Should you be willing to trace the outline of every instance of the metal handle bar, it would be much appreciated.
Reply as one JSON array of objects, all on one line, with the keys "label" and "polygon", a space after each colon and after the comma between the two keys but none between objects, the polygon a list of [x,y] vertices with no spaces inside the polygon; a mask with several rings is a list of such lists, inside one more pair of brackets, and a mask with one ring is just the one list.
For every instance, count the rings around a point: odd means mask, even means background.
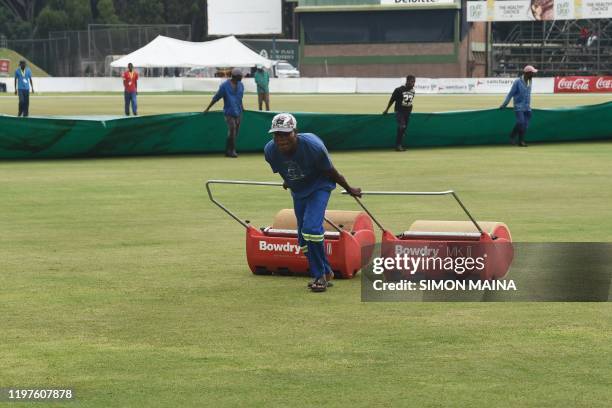
[{"label": "metal handle bar", "polygon": [[[483,231],[477,222],[473,217],[453,190],[446,190],[448,191],[430,192],[418,192],[396,191],[362,191],[361,195],[383,195],[390,196],[388,195],[431,196],[452,195],[459,205],[463,210],[480,233],[482,234]],[[357,202],[372,219],[383,232],[385,229],[379,221],[375,218],[358,197],[354,197]],[[348,192],[344,190],[341,194],[348,194]]]},{"label": "metal handle bar", "polygon": [[[242,220],[234,213],[214,198],[212,192],[210,185],[213,184],[240,185],[268,186],[282,187],[284,183],[272,182],[259,182],[251,181],[229,180],[208,180],[205,185],[209,197],[211,201],[225,212],[231,217],[244,227],[248,229],[248,223]],[[324,217],[325,221],[330,224],[333,228],[339,232],[343,231],[342,229],[326,217]]]}]

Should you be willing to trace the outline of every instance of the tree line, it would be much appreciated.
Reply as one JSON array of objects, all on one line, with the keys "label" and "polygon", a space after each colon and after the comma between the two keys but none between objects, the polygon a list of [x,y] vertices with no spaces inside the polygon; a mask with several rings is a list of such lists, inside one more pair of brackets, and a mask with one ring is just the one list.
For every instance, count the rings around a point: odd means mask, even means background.
[{"label": "tree line", "polygon": [[191,25],[192,40],[197,41],[204,39],[207,7],[206,0],[0,0],[0,35],[10,39],[46,38],[51,31],[78,30],[85,30],[89,24],[186,24]]}]

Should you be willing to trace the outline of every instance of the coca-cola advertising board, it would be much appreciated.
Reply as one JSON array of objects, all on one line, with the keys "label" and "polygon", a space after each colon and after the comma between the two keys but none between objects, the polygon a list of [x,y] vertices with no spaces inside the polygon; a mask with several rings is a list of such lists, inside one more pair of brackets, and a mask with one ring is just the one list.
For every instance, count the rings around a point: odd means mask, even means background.
[{"label": "coca-cola advertising board", "polygon": [[9,75],[10,65],[10,60],[6,59],[0,59],[0,77],[3,76],[7,76]]},{"label": "coca-cola advertising board", "polygon": [[570,76],[568,77],[555,77],[554,88],[554,93],[608,93],[612,92],[612,76]]}]

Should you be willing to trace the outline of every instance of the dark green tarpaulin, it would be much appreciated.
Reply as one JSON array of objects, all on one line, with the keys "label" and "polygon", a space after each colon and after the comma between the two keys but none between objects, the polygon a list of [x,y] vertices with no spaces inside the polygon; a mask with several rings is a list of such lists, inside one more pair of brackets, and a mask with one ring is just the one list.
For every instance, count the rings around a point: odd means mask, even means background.
[{"label": "dark green tarpaulin", "polygon": [[[226,126],[221,112],[212,112],[206,115],[198,113],[181,113],[105,120],[57,118],[20,118],[0,115],[0,159],[52,158],[222,152],[225,145]],[[436,113],[416,113],[412,115],[408,130],[407,146],[443,146],[505,144],[515,120],[512,109],[490,109],[486,110]],[[393,115],[296,113],[300,131],[315,133],[323,139],[330,150],[385,148],[393,146],[395,138],[395,119]],[[534,110],[532,122],[526,140],[545,142],[612,139],[612,102],[597,105],[559,109]],[[244,115],[238,141],[238,152],[260,151],[270,138],[267,132],[273,113],[248,111]]]}]

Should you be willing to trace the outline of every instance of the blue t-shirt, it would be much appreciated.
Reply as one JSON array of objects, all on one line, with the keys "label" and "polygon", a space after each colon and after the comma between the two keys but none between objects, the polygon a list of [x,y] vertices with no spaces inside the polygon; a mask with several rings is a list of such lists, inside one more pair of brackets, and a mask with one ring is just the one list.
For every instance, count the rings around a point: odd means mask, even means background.
[{"label": "blue t-shirt", "polygon": [[298,136],[298,142],[297,149],[293,155],[287,156],[280,152],[276,146],[273,140],[269,141],[264,148],[265,158],[270,165],[274,173],[279,173],[291,191],[292,195],[296,198],[303,198],[318,190],[332,191],[336,186],[335,182],[329,179],[325,172],[333,168],[332,163],[327,150],[323,142],[315,135],[311,133],[300,133]]},{"label": "blue t-shirt", "polygon": [[32,74],[30,68],[26,67],[25,72],[22,72],[21,68],[18,68],[15,72],[15,77],[17,80],[17,89],[20,90],[30,90],[30,80],[32,76]]},{"label": "blue t-shirt", "polygon": [[213,98],[215,102],[223,98],[224,104],[224,114],[228,116],[239,117],[242,113],[242,102],[244,91],[244,86],[242,82],[238,82],[235,89],[235,91],[231,84],[231,80],[227,80],[222,83]]}]

